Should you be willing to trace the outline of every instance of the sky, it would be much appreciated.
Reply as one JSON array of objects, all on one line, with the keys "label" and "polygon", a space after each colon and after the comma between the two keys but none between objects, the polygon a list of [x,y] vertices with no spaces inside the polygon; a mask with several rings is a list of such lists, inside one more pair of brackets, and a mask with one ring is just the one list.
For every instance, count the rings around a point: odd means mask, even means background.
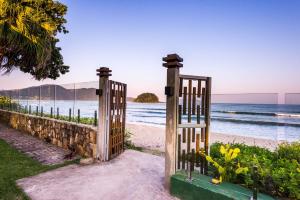
[{"label": "sky", "polygon": [[175,0],[171,1],[151,0],[112,0],[108,1],[96,0],[61,0],[68,6],[67,23],[68,34],[59,36],[65,64],[70,66],[70,72],[55,81],[47,80],[40,82],[36,81],[28,75],[22,73],[17,70],[8,75],[0,76],[0,89],[20,88],[48,83],[62,84],[67,83],[94,81],[98,80],[96,69],[102,66],[111,67],[113,76],[110,78],[128,84],[128,95],[133,97],[143,92],[153,92],[164,98],[163,92],[166,81],[166,68],[162,67],[162,57],[172,53],[178,53],[184,60],[184,66],[180,69],[182,74],[212,76],[213,93],[269,93],[300,92],[300,0],[294,0]]}]

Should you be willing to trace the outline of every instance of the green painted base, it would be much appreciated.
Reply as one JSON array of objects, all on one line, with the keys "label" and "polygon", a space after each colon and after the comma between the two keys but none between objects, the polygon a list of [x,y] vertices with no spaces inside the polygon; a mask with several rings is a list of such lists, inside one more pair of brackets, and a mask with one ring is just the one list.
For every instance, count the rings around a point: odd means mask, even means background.
[{"label": "green painted base", "polygon": [[[206,176],[194,173],[193,175],[193,179],[191,182],[187,181],[187,177],[186,173],[182,172],[178,172],[171,177],[171,194],[183,200],[249,200],[252,195],[252,191],[238,185],[233,184],[226,182],[220,183],[222,184],[216,185],[211,183],[211,177]],[[274,198],[263,194],[259,194],[258,197],[259,200],[274,200]]]}]

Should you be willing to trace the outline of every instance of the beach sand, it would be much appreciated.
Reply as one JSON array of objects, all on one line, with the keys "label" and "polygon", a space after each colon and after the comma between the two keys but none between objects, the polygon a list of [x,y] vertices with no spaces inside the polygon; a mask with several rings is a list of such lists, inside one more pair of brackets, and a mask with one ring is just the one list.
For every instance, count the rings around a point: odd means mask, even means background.
[{"label": "beach sand", "polygon": [[[136,146],[144,148],[149,150],[153,150],[163,152],[165,151],[165,128],[163,127],[154,126],[142,124],[132,123],[127,123],[126,128],[133,134],[131,140]],[[216,133],[210,132],[210,144],[218,141],[225,143],[233,143],[231,142],[240,143],[244,143],[248,145],[253,145],[270,149],[270,150],[274,150],[277,146],[279,142],[278,141],[258,138],[247,137],[227,134]]]}]

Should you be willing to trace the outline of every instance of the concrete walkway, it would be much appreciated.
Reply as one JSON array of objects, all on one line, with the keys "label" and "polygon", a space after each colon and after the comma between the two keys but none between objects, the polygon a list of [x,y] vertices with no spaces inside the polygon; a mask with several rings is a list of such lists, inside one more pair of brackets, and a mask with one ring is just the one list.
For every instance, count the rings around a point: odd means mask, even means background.
[{"label": "concrete walkway", "polygon": [[4,140],[9,144],[18,150],[26,154],[36,160],[37,160],[43,164],[48,164],[48,165],[64,163],[62,162],[66,161],[64,158],[65,155],[70,153],[70,151],[66,150],[45,142],[32,136],[25,133],[22,133],[14,129],[8,127],[0,123],[0,139]]},{"label": "concrete walkway", "polygon": [[164,176],[164,158],[132,150],[128,150],[110,162],[93,164],[88,166],[72,165],[67,166],[32,177],[22,179],[17,181],[17,184],[34,200],[116,200],[120,199],[129,200],[162,200],[175,199],[163,188]]}]

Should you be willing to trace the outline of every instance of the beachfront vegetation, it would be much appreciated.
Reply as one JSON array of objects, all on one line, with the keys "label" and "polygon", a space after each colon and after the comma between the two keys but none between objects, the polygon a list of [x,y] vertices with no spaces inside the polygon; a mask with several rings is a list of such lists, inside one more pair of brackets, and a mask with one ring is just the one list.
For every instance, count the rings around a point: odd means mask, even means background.
[{"label": "beachfront vegetation", "polygon": [[224,179],[224,181],[228,181],[230,179],[234,179],[231,177],[235,177],[241,174],[246,174],[248,171],[248,167],[242,167],[237,159],[240,152],[240,148],[233,148],[228,144],[224,145],[220,145],[219,153],[222,155],[218,158],[223,162],[218,163],[210,156],[206,156],[206,160],[214,166],[217,171],[217,173],[219,177],[215,178],[212,179],[213,183],[221,183]]},{"label": "beachfront vegetation", "polygon": [[9,97],[4,96],[0,96],[0,109],[3,108],[16,108],[20,105],[15,102]]},{"label": "beachfront vegetation", "polygon": [[11,99],[8,97],[4,96],[0,96],[0,104],[3,105],[9,105],[11,103]]},{"label": "beachfront vegetation", "polygon": [[[275,196],[282,197],[287,197],[291,199],[300,199],[300,165],[299,161],[300,147],[300,142],[289,143],[291,144],[286,143],[279,145],[275,151],[271,151],[267,149],[255,146],[248,146],[244,144],[230,144],[231,148],[236,148],[240,149],[240,153],[236,158],[236,162],[240,163],[240,165],[249,169],[246,173],[236,174],[232,173],[228,173],[227,180],[230,182],[240,184],[249,188],[253,188],[254,184],[252,170],[255,165],[257,167],[258,185],[259,191]],[[210,157],[215,161],[221,165],[226,165],[224,156],[220,151],[221,146],[225,144],[219,143],[214,143],[210,149]],[[212,176],[220,176],[219,172],[213,167],[211,167],[210,172]]]},{"label": "beachfront vegetation", "polygon": [[25,73],[30,73],[35,79],[39,80],[47,78],[55,79],[68,71],[69,67],[64,65],[60,47],[56,47],[59,40],[57,38],[57,33],[67,33],[65,26],[66,20],[64,17],[67,11],[67,7],[63,4],[57,1],[49,0],[41,0],[37,1],[33,0],[0,0],[0,69],[10,73],[15,67]]},{"label": "beachfront vegetation", "polygon": [[24,154],[20,152],[8,145],[5,141],[0,139],[0,195],[0,199],[29,199],[25,194],[16,184],[16,180],[26,177],[35,175],[37,174],[73,163],[78,162],[78,160],[72,161],[67,161],[66,163],[57,165],[43,165]]},{"label": "beachfront vegetation", "polygon": [[159,98],[153,93],[143,93],[139,95],[138,95],[136,99],[134,99],[134,102],[145,103],[157,103],[159,102]]}]

